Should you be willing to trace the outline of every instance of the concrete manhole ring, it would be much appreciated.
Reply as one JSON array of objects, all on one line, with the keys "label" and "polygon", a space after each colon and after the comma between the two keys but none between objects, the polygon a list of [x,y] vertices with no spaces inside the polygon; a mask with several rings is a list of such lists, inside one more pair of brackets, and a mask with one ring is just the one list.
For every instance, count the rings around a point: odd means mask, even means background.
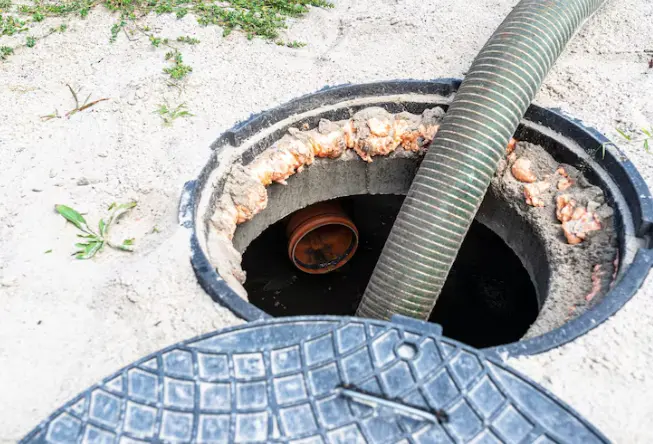
[{"label": "concrete manhole ring", "polygon": [[[315,127],[322,117],[335,120],[352,115],[355,111],[373,106],[380,106],[393,113],[404,111],[416,113],[437,105],[446,107],[460,82],[445,80],[441,81],[400,81],[336,87],[303,97],[265,113],[255,116],[222,135],[213,145],[214,153],[198,179],[186,185],[180,207],[180,221],[192,231],[192,262],[200,283],[215,301],[224,305],[246,320],[262,319],[270,316],[242,298],[244,290],[229,276],[216,274],[216,252],[209,253],[210,234],[209,217],[224,182],[224,176],[234,162],[246,165],[294,126]],[[583,314],[570,320],[560,321],[561,308],[544,310],[524,340],[496,347],[491,350],[515,355],[538,353],[565,343],[586,332],[612,315],[636,292],[651,266],[651,253],[645,248],[653,217],[653,208],[648,189],[632,164],[617,150],[609,149],[602,156],[600,146],[606,141],[601,135],[558,113],[532,105],[516,134],[517,139],[543,145],[556,161],[582,168],[589,180],[600,188],[614,212],[614,225],[619,261],[617,278],[610,290]],[[290,179],[287,187],[274,185],[268,189],[268,208],[237,229],[233,245],[241,252],[270,224],[307,205],[337,197],[361,194],[401,194],[406,192],[418,163],[418,157],[397,152],[387,158],[377,158],[368,164],[355,157],[320,161]],[[540,307],[545,303],[551,287],[563,296],[565,283],[555,281],[559,274],[549,248],[539,240],[536,226],[525,224],[502,195],[491,188],[477,219],[497,233],[518,255],[531,276],[537,290]],[[330,184],[307,192],[311,184],[321,182]],[[334,177],[361,178],[361,180],[328,180]]]}]

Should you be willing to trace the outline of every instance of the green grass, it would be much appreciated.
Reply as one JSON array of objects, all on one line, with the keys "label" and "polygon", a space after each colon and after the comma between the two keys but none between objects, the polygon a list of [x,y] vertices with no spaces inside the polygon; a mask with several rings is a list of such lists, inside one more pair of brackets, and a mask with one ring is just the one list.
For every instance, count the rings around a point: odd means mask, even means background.
[{"label": "green grass", "polygon": [[277,43],[280,44],[290,48],[301,48],[306,46],[306,43],[297,41],[292,41],[290,42],[281,42]]},{"label": "green grass", "polygon": [[196,39],[197,38],[192,38],[188,36],[179,36],[176,40],[177,42],[184,43],[191,45],[195,45],[200,43],[200,40]]},{"label": "green grass", "polygon": [[0,46],[0,60],[4,60],[5,59],[10,55],[14,53],[14,49],[10,47],[4,46]]},{"label": "green grass", "polygon": [[187,110],[185,102],[175,107],[170,107],[167,103],[159,105],[155,113],[160,115],[163,121],[165,126],[171,126],[176,119],[182,117],[190,117],[195,116]]},{"label": "green grass", "polygon": [[[280,31],[286,28],[286,20],[291,17],[299,17],[307,13],[310,6],[328,8],[334,6],[327,0],[230,0],[218,1],[192,0],[57,0],[47,3],[42,0],[32,0],[32,4],[15,5],[9,0],[0,0],[0,37],[29,31],[33,24],[53,18],[62,18],[76,16],[85,18],[94,7],[103,7],[117,14],[117,21],[108,28],[108,37],[111,42],[117,41],[122,30],[132,27],[137,27],[140,19],[149,13],[164,14],[173,14],[180,19],[191,13],[200,25],[205,26],[217,25],[223,29],[223,35],[227,36],[234,31],[241,31],[250,39],[257,37],[268,39],[295,49],[305,45],[300,42],[283,42],[280,38]],[[198,40],[185,36],[179,43],[198,44]],[[45,36],[35,37],[34,41]],[[25,43],[25,47],[34,47]],[[3,58],[10,54],[5,53]]]},{"label": "green grass", "polygon": [[[114,13],[115,21],[107,27],[107,38],[112,43],[123,37],[135,42],[132,37],[138,33],[146,36],[152,48],[166,48],[165,57],[168,66],[163,67],[162,72],[168,76],[167,85],[179,89],[180,95],[184,90],[185,79],[193,72],[193,68],[185,62],[179,45],[197,45],[201,42],[194,37],[184,36],[169,38],[151,33],[150,29],[140,24],[142,19],[149,14],[173,14],[178,20],[192,15],[200,26],[220,26],[225,37],[235,31],[242,32],[250,39],[257,37],[291,48],[302,48],[306,43],[295,41],[286,42],[280,37],[288,18],[300,17],[308,12],[310,7],[332,8],[333,4],[325,0],[48,0],[33,0],[29,3],[15,5],[9,0],[0,0],[0,60],[5,60],[19,48],[34,48],[38,41],[55,34],[67,31],[67,25],[60,23],[62,19],[77,17],[85,18],[95,8],[104,8]],[[192,115],[181,106],[173,109],[160,108],[159,113],[167,125],[177,118]],[[71,88],[77,107],[64,115],[68,116],[93,106],[106,98],[95,101],[80,103],[75,92]],[[25,32],[24,43],[14,46],[3,45],[2,38],[18,35]],[[39,35],[31,30],[34,23],[55,21],[48,31]],[[62,117],[56,112],[40,117],[45,121]],[[164,35],[168,30],[164,29],[159,32]]]},{"label": "green grass", "polygon": [[[68,84],[65,86],[67,86],[72,96],[75,103],[75,108],[72,109],[65,114],[65,117],[69,118],[79,112],[83,111],[92,107],[96,105],[101,102],[109,100],[108,98],[103,98],[95,100],[89,102],[90,97],[91,99],[91,94],[88,94],[84,102],[80,102],[78,94],[82,91],[80,90],[76,90]],[[42,121],[47,121],[61,117],[57,109],[55,112],[50,114],[40,116]]]},{"label": "green grass", "polygon": [[649,129],[645,128],[641,128],[639,131],[635,131],[630,134],[626,134],[623,130],[617,129],[616,130],[620,135],[625,140],[630,143],[637,144],[641,143],[643,148],[646,152],[650,152],[650,146],[653,142],[653,127]]},{"label": "green grass", "polygon": [[183,56],[179,51],[175,50],[170,52],[166,53],[165,59],[171,61],[172,61],[173,65],[169,67],[163,69],[163,72],[169,75],[172,79],[177,81],[182,79],[192,71],[192,67],[188,66],[183,63]]},{"label": "green grass", "polygon": [[[631,144],[642,144],[642,148],[648,153],[650,152],[650,148],[653,143],[653,127],[649,128],[641,128],[640,130],[630,131],[627,132],[619,128],[615,128],[616,132],[618,133],[625,143]],[[616,145],[612,142],[607,142],[601,145],[602,153],[602,157],[605,157],[605,150],[608,145]]]},{"label": "green grass", "polygon": [[28,27],[26,21],[17,16],[13,15],[6,14],[0,14],[0,36],[11,36],[21,32],[27,31]]}]

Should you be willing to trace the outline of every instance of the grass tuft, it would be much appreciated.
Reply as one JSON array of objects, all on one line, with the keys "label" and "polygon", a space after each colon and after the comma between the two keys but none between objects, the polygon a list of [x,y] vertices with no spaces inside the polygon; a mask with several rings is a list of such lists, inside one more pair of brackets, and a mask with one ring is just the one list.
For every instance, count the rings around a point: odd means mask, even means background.
[{"label": "grass tuft", "polygon": [[177,118],[186,117],[190,117],[195,116],[188,111],[185,102],[173,108],[166,103],[159,105],[155,113],[160,115],[163,121],[165,126],[171,126]]},{"label": "grass tuft", "polygon": [[[109,100],[108,98],[102,98],[97,100],[89,101],[91,94],[89,94],[84,101],[80,103],[78,95],[81,91],[81,89],[77,90],[73,89],[68,83],[67,86],[72,96],[75,103],[75,108],[69,111],[65,115],[65,117],[70,118],[72,115],[90,108],[101,102]],[[61,118],[61,117],[56,109],[55,112],[50,114],[44,115],[40,117],[43,121],[48,121],[57,118]]]},{"label": "grass tuft", "polygon": [[182,79],[192,71],[192,67],[184,64],[182,55],[179,51],[175,50],[174,51],[168,52],[165,57],[166,60],[172,61],[173,65],[164,69],[163,72],[169,75],[172,79],[177,81]]},{"label": "grass tuft", "polygon": [[192,38],[188,36],[180,36],[175,40],[178,42],[185,43],[191,45],[195,45],[200,43],[200,40],[196,39],[197,38]]},{"label": "grass tuft", "polygon": [[4,46],[0,46],[0,60],[4,60],[5,59],[10,55],[14,53],[14,49],[10,47]]},{"label": "grass tuft", "polygon": [[[638,130],[630,131],[626,131],[619,128],[615,128],[616,131],[625,143],[632,145],[635,144],[642,144],[642,148],[648,153],[650,152],[651,145],[653,145],[653,127],[649,128],[642,127]],[[607,142],[601,145],[603,159],[605,156],[605,150],[608,145],[616,145],[612,142]]]}]

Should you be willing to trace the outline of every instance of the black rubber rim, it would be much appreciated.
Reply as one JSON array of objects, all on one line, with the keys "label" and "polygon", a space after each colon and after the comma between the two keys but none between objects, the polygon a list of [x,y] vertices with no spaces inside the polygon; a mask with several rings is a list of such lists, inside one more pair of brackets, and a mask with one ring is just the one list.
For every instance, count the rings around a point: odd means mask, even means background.
[{"label": "black rubber rim", "polygon": [[[317,107],[338,103],[348,99],[396,94],[434,94],[445,96],[455,93],[462,81],[455,79],[439,79],[430,81],[401,80],[355,85],[344,85],[325,88],[315,93],[304,96],[265,112],[254,115],[222,134],[211,146],[216,151],[197,179],[187,182],[184,187],[179,208],[180,223],[191,230],[191,262],[199,283],[214,301],[226,307],[239,317],[247,321],[267,319],[270,315],[237,295],[217,273],[200,246],[195,228],[200,189],[206,182],[215,165],[216,152],[226,144],[237,146],[253,135],[270,126],[293,115],[309,111]],[[599,325],[613,315],[636,294],[653,264],[653,250],[643,247],[637,253],[632,263],[625,269],[621,278],[600,303],[582,315],[543,335],[522,341],[484,349],[487,354],[515,356],[538,354],[570,342]],[[618,186],[631,213],[636,236],[643,238],[650,236],[653,225],[653,201],[647,185],[635,167],[622,152],[615,148],[593,158],[611,177]],[[557,110],[531,105],[525,117],[529,121],[543,125],[575,141],[587,151],[610,142],[602,134]],[[245,164],[251,161],[246,152],[242,157]]]}]

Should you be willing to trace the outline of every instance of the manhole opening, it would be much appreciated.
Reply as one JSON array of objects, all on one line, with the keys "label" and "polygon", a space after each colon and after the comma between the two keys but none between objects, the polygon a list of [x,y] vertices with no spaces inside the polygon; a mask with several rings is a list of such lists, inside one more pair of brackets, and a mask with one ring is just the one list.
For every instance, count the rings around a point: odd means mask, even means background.
[{"label": "manhole opening", "polygon": [[[297,269],[288,258],[286,227],[286,219],[280,220],[269,227],[249,245],[243,256],[243,267],[247,274],[245,285],[251,303],[273,316],[318,315],[353,315],[359,303],[404,198],[400,195],[356,195],[337,200],[349,215],[359,231],[359,249],[348,263],[331,273],[320,275],[307,274]],[[517,341],[522,338],[539,313],[537,294],[528,272],[512,249],[496,234],[476,220],[468,233],[430,320],[443,326],[444,335],[475,347],[488,347]]]},{"label": "manhole opening", "polygon": [[[488,349],[514,356],[534,354],[556,347],[582,335],[614,314],[636,291],[650,267],[650,252],[640,249],[649,244],[643,236],[653,221],[648,189],[635,169],[616,149],[608,148],[599,157],[604,139],[597,133],[560,114],[532,105],[514,136],[519,141],[528,142],[516,156],[535,154],[534,165],[538,179],[550,181],[547,200],[561,189],[556,177],[560,166],[575,179],[581,193],[576,199],[588,211],[601,210],[602,229],[593,241],[570,245],[561,232],[556,199],[549,202],[547,208],[532,209],[525,200],[525,189],[510,176],[510,157],[500,167],[477,214],[477,220],[504,241],[520,260],[534,285],[537,307],[537,317],[523,337],[513,333],[487,343],[505,343]],[[404,195],[409,189],[421,158],[421,153],[398,151],[366,163],[349,150],[337,159],[316,159],[312,165],[290,179],[286,185],[274,184],[267,187],[267,207],[243,223],[235,217],[233,202],[221,198],[227,194],[244,205],[237,213],[262,199],[260,187],[246,188],[257,193],[234,194],[228,180],[235,168],[246,167],[293,128],[316,128],[322,119],[348,119],[369,107],[381,107],[392,113],[406,112],[418,114],[436,107],[446,108],[458,86],[459,81],[397,81],[335,87],[298,99],[256,116],[221,135],[212,146],[214,153],[196,181],[187,182],[180,204],[180,219],[183,225],[193,229],[191,261],[201,285],[213,299],[247,321],[280,314],[282,301],[258,298],[256,285],[267,286],[267,290],[286,285],[278,279],[264,281],[251,269],[249,257],[263,239],[275,231],[273,225],[296,211],[314,204],[345,196],[374,195]],[[274,256],[271,251],[265,251],[266,263],[272,271],[280,264],[290,266],[286,250]],[[504,334],[508,328],[505,322],[486,334]],[[334,298],[348,296],[342,293],[331,295],[330,309],[344,306],[333,302]],[[466,330],[474,331],[474,319],[468,311]],[[456,338],[448,319],[437,320]],[[357,302],[345,301],[351,307],[338,313],[353,313]],[[306,292],[300,295],[299,306],[311,301]],[[367,282],[367,277],[360,280],[359,297]],[[471,235],[484,228],[479,224],[474,224]],[[485,266],[508,267],[496,261]],[[456,337],[468,343],[483,346],[461,336]],[[243,253],[248,277],[241,268]],[[368,275],[376,260],[375,256],[369,262]],[[305,310],[295,313],[313,313],[317,311]],[[321,284],[314,294],[324,290]],[[446,305],[442,297],[437,305]]]}]

